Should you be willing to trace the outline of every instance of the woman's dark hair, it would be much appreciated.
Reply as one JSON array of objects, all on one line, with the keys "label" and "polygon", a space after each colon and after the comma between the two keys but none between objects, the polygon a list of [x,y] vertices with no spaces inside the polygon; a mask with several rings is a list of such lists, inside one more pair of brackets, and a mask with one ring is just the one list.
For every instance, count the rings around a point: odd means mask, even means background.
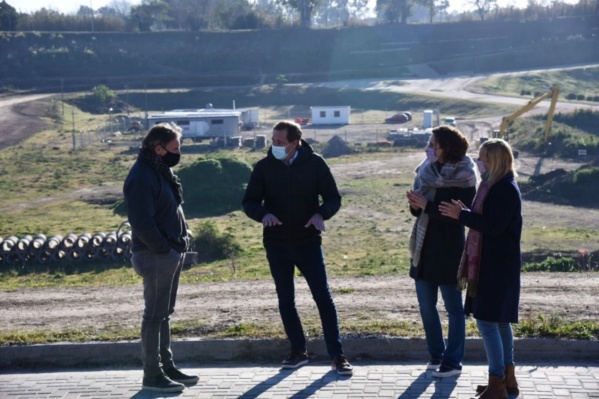
[{"label": "woman's dark hair", "polygon": [[455,163],[461,160],[467,153],[469,146],[468,140],[466,138],[457,128],[446,125],[435,127],[432,132],[435,138],[437,144],[443,151],[443,162]]},{"label": "woman's dark hair", "polygon": [[282,121],[274,125],[273,130],[277,130],[281,131],[286,130],[287,133],[286,136],[287,139],[290,143],[297,140],[300,140],[302,136],[302,131],[300,125],[292,121]]},{"label": "woman's dark hair", "polygon": [[171,141],[177,139],[181,137],[181,128],[176,125],[176,124],[165,122],[154,125],[148,132],[146,136],[143,140],[141,144],[141,148],[149,150],[154,151],[157,146],[161,146],[165,148]]}]

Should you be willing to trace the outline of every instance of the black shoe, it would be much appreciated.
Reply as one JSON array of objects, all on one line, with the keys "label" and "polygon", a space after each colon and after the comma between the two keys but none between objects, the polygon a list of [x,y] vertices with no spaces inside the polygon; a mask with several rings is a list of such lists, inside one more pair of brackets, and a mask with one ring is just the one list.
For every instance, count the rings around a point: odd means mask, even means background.
[{"label": "black shoe", "polygon": [[166,374],[161,373],[153,377],[144,377],[142,384],[142,390],[158,392],[169,393],[180,392],[185,389],[185,385],[177,382],[172,381]]},{"label": "black shoe", "polygon": [[287,358],[283,361],[282,366],[283,369],[294,369],[304,365],[308,363],[308,356],[306,352],[304,352],[293,350]]},{"label": "black shoe", "polygon": [[173,381],[185,384],[190,384],[197,383],[200,378],[196,375],[190,375],[183,373],[179,368],[173,367],[175,368],[164,369],[165,374]]},{"label": "black shoe", "polygon": [[442,365],[438,370],[432,372],[432,376],[438,378],[442,378],[449,377],[458,376],[461,374],[462,370],[457,368],[453,368],[446,366]]},{"label": "black shoe", "polygon": [[344,355],[337,355],[333,361],[332,368],[332,369],[336,370],[339,375],[347,375],[351,376],[353,373],[353,368]]},{"label": "black shoe", "polygon": [[441,360],[436,359],[432,359],[427,363],[426,368],[428,370],[437,370],[441,365]]}]

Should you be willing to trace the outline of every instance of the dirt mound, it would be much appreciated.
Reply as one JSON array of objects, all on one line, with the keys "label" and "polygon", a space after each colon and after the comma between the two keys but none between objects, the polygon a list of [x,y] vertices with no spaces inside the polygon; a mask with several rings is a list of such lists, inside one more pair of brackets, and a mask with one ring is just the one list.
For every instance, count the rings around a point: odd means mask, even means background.
[{"label": "dirt mound", "polygon": [[599,169],[595,162],[590,164],[581,166],[579,169],[572,171],[567,171],[563,169],[556,169],[547,173],[529,177],[529,181],[520,183],[521,192],[524,199],[532,201],[547,202],[564,205],[593,208],[599,207],[596,199],[599,194]]},{"label": "dirt mound", "polygon": [[350,154],[354,152],[352,148],[340,137],[337,134],[328,141],[322,152],[322,154],[325,158],[329,158],[341,156]]}]

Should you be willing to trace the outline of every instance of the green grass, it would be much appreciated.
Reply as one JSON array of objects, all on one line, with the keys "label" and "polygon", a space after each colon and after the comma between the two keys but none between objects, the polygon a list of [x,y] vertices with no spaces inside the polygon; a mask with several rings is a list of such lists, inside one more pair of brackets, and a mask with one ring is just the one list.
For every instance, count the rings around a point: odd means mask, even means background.
[{"label": "green grass", "polygon": [[585,249],[584,243],[593,240],[597,233],[596,231],[587,229],[538,226],[536,221],[533,225],[529,225],[523,229],[522,245],[525,252],[537,252],[540,250],[545,250],[550,249],[555,252],[565,252],[576,251],[579,249]]},{"label": "green grass", "polygon": [[563,101],[569,93],[579,94],[587,96],[596,95],[599,91],[599,67],[590,68],[554,71],[544,71],[536,73],[527,73],[515,75],[493,77],[485,79],[477,83],[473,88],[481,92],[503,95],[519,96],[522,91],[527,91],[533,94],[526,96],[532,98],[539,94],[543,94],[549,91],[552,85],[557,83],[560,89],[560,94],[557,101]]},{"label": "green grass", "polygon": [[[79,188],[113,184],[120,187],[136,155],[126,146],[108,147],[96,144],[72,151],[72,135],[67,131],[68,117],[60,129],[44,131],[12,148],[0,151],[0,172],[3,194],[0,198],[0,236],[45,233],[48,237],[55,234],[108,232],[116,229],[125,218],[114,212],[111,205],[88,203],[65,195]],[[365,175],[335,175],[343,198],[343,205],[339,213],[328,222],[323,243],[329,276],[362,276],[407,273],[409,256],[407,245],[409,234],[414,220],[407,208],[405,193],[412,183],[414,165],[408,165],[404,170]],[[237,279],[268,279],[270,274],[262,245],[261,225],[247,218],[240,209],[225,214],[209,217],[193,217],[188,220],[192,230],[205,220],[213,220],[221,232],[230,231],[243,246],[243,251],[234,259],[200,264],[182,272],[182,284]],[[0,273],[0,289],[8,292],[24,288],[140,285],[140,279],[129,266],[107,262],[93,265],[65,264],[51,274],[43,268],[17,268]],[[568,227],[543,227],[542,220],[527,221],[522,242],[523,250],[532,252],[577,250],[596,236],[597,231]],[[132,339],[138,337],[138,332],[114,327],[114,331],[16,332],[0,334],[0,344],[90,340]],[[197,332],[216,337],[281,337],[281,326],[245,324],[228,326],[221,331],[210,331],[203,320],[187,320],[174,325],[175,336]],[[422,336],[420,324],[363,318],[344,323],[343,334],[381,334],[397,336]],[[370,93],[355,92],[352,96],[364,96],[364,107],[372,100],[374,109],[364,112],[364,120],[380,120],[386,109],[407,109],[412,105],[431,107],[438,99],[386,94],[377,97]],[[253,165],[265,152],[244,149],[208,152],[199,145],[185,145],[182,166],[189,165],[201,157],[232,157]],[[550,316],[548,320],[525,320],[520,324],[527,328],[516,332],[522,336],[550,335],[580,337],[569,321],[554,320]],[[371,150],[327,160],[332,167],[351,167],[359,169],[361,163],[402,156],[413,150],[398,151],[394,150]],[[274,120],[301,112],[320,95],[328,95],[326,91],[312,90],[309,96],[301,97],[296,108],[284,105],[270,107],[266,118]],[[481,105],[447,100],[448,112],[471,117],[496,114],[498,110],[492,105]],[[96,116],[75,111],[75,123],[101,129],[105,116]],[[304,322],[309,335],[319,336],[320,323],[317,317],[309,318]],[[170,93],[164,108],[176,108],[192,97],[170,98],[177,93]],[[589,331],[597,338],[597,323],[581,322],[576,325],[579,330]],[[336,294],[350,294],[351,288],[337,288]],[[268,98],[254,91],[257,103]],[[471,321],[468,328],[468,335],[477,334]],[[152,99],[159,103],[160,94],[156,93]],[[270,94],[282,94],[271,88]],[[187,95],[198,96],[198,91]],[[32,206],[22,206],[33,201]]]},{"label": "green grass", "polygon": [[[102,264],[95,264],[91,265],[82,263],[76,264],[66,264],[61,266],[58,270],[53,272],[41,271],[36,271],[33,267],[25,273],[18,270],[13,270],[0,273],[0,289],[4,291],[14,291],[25,288],[68,287],[97,286],[119,286],[141,284],[141,279],[133,270],[130,266],[126,265]],[[40,265],[39,269],[45,268]]]},{"label": "green grass", "polygon": [[[341,211],[328,222],[323,242],[329,275],[334,276],[361,276],[403,273],[407,271],[409,257],[407,243],[413,220],[404,199],[412,179],[412,165],[404,171],[390,171],[367,176],[337,176],[338,186],[344,197]],[[80,201],[59,200],[50,204],[8,210],[0,214],[0,236],[43,233],[47,235],[90,232],[108,232],[117,229],[124,217],[115,214],[109,205],[90,204]],[[241,210],[222,215],[206,218],[189,218],[192,230],[204,220],[213,220],[221,232],[230,231],[243,246],[242,252],[233,260],[237,279],[270,278],[261,241],[261,225],[247,218]],[[596,232],[573,227],[544,227],[541,221],[529,220],[524,230],[522,245],[525,251],[548,252],[584,249],[584,243],[591,240]],[[55,277],[47,278],[43,273],[27,275],[0,274],[0,288],[76,285],[99,285],[114,284],[113,280],[107,273],[114,273],[113,264],[109,263],[103,266],[106,271],[71,274],[59,279]],[[232,260],[222,260],[192,267],[183,274],[183,282],[219,281],[233,278]],[[379,152],[375,153],[364,153],[332,159],[330,163],[333,167],[377,160],[382,157],[401,156],[401,153]],[[232,153],[239,159],[247,158],[250,164],[256,159],[256,152],[236,150]],[[116,279],[116,284],[134,284],[136,280],[121,275],[122,280]],[[27,191],[36,189],[33,185],[25,187],[21,197],[27,197]],[[31,175],[23,174],[23,179],[30,179]],[[125,155],[114,153],[119,158]],[[93,167],[100,168],[101,162]]]},{"label": "green grass", "polygon": [[[139,338],[138,328],[126,328],[114,326],[101,331],[90,329],[55,331],[42,330],[33,332],[21,331],[0,332],[0,345],[25,345],[58,342],[78,342],[101,341],[134,340]],[[513,325],[515,338],[551,338],[593,340],[599,339],[599,321],[579,321],[563,320],[555,316],[538,314],[534,317],[528,317]],[[282,326],[278,323],[270,324],[258,323],[236,323],[216,329],[210,327],[206,321],[194,319],[173,322],[171,326],[173,338],[180,338],[195,336],[201,336],[206,339],[233,338],[260,339],[285,339]],[[346,320],[341,327],[342,336],[361,337],[381,336],[398,337],[424,337],[424,331],[420,322],[373,320],[371,315],[361,320]],[[322,338],[322,332],[319,318],[314,314],[312,317],[302,317],[307,338]],[[466,324],[466,337],[479,337],[475,320],[469,319]],[[445,334],[448,326],[444,324]]]}]

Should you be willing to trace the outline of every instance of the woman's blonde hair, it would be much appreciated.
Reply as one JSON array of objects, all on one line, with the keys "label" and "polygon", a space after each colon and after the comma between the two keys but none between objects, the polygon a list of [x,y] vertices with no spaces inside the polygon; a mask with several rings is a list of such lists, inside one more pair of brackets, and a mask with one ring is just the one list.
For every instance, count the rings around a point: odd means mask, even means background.
[{"label": "woman's blonde hair", "polygon": [[508,142],[502,139],[492,139],[482,143],[481,148],[486,152],[488,167],[488,172],[487,181],[493,183],[499,180],[511,172],[516,178],[517,174],[515,168],[514,156],[511,147]]}]

